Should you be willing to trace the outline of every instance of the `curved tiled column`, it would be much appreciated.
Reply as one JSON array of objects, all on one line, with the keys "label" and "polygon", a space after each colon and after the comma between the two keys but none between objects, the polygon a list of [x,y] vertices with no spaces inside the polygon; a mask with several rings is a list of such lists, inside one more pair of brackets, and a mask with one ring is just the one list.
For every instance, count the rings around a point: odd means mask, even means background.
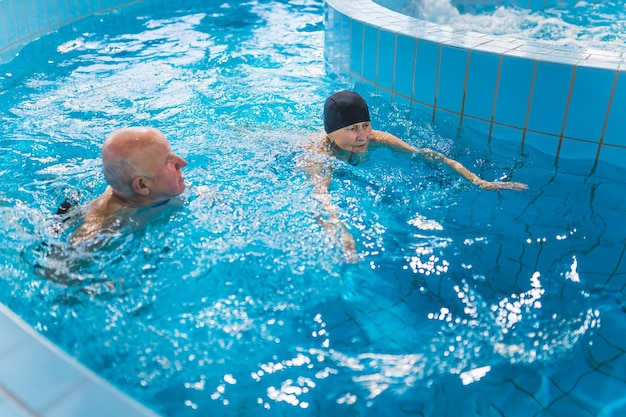
[{"label": "curved tiled column", "polygon": [[[329,64],[339,72],[392,101],[411,105],[431,114],[434,121],[445,120],[455,126],[472,128],[486,134],[492,140],[508,140],[537,149],[556,158],[576,158],[591,169],[599,160],[626,167],[626,58],[620,53],[595,50],[575,51],[555,48],[541,42],[515,39],[462,31],[413,18],[391,10],[369,0],[327,0],[325,13],[326,33],[325,51]],[[402,0],[379,0],[395,8],[402,6]]]}]

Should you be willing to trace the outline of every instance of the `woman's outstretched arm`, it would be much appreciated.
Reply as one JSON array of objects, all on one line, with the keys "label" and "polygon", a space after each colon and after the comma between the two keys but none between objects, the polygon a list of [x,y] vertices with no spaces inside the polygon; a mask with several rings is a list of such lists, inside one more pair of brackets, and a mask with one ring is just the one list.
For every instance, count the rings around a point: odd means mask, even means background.
[{"label": "woman's outstretched arm", "polygon": [[506,189],[520,191],[529,188],[526,184],[518,182],[490,182],[480,178],[479,176],[469,170],[459,162],[449,158],[439,152],[426,148],[416,148],[412,146],[393,135],[382,131],[372,131],[372,140],[386,145],[400,151],[417,154],[430,161],[437,161],[442,162],[449,166],[466,179],[473,184],[488,190],[501,190]]}]

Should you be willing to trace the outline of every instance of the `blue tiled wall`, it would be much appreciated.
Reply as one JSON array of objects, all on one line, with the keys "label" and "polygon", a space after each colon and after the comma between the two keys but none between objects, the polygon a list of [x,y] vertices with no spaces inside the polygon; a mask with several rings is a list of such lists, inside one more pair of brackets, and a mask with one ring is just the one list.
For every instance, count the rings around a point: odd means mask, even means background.
[{"label": "blue tiled wall", "polygon": [[[554,156],[557,161],[561,158],[575,158],[581,160],[579,166],[591,168],[601,160],[626,167],[626,121],[626,58],[619,53],[594,50],[575,51],[557,48],[542,43],[475,33],[469,33],[423,21],[398,13],[404,6],[404,0],[326,0],[326,55],[330,65],[341,73],[347,74],[350,81],[360,83],[381,96],[429,112],[435,121],[442,120],[481,131],[492,141],[505,140],[517,142],[523,147],[533,147]],[[554,6],[575,5],[562,0],[518,1],[497,1],[535,9]],[[454,0],[453,5],[470,7],[481,2]]]}]

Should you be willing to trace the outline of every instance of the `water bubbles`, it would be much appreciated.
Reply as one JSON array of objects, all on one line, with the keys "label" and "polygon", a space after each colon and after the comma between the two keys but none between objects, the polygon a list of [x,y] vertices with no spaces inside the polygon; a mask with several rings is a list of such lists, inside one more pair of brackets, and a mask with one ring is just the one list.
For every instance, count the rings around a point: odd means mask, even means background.
[{"label": "water bubbles", "polygon": [[184,402],[185,406],[190,408],[194,410],[197,410],[198,408],[198,404],[195,403],[190,400],[185,400]]},{"label": "water bubbles", "polygon": [[491,366],[485,366],[478,368],[472,369],[468,371],[462,372],[460,375],[463,385],[468,385],[472,383],[476,382],[483,378],[487,373],[491,371]]},{"label": "water bubbles", "polygon": [[308,402],[300,400],[301,396],[309,392],[309,389],[315,387],[315,383],[311,379],[303,377],[298,377],[295,381],[292,379],[288,379],[283,382],[279,388],[273,386],[267,387],[267,398],[276,402],[284,402],[293,406],[297,406],[301,408],[308,408],[309,404]]},{"label": "water bubbles", "polygon": [[570,267],[570,270],[566,272],[565,277],[566,275],[566,278],[574,282],[580,282],[580,277],[577,271],[578,263],[576,256],[572,256],[573,261]]},{"label": "water bubbles", "polygon": [[191,389],[199,391],[203,391],[207,382],[203,379],[199,380],[201,381],[193,382],[185,382],[184,385],[185,388]]},{"label": "water bubbles", "polygon": [[427,276],[431,275],[439,276],[446,273],[449,267],[449,262],[443,258],[443,260],[431,253],[425,260],[418,256],[414,256],[410,257],[409,261],[409,265],[411,269],[414,273],[418,273]]},{"label": "water bubbles", "polygon": [[351,405],[355,404],[357,400],[357,396],[353,394],[347,393],[345,395],[337,399],[337,404],[342,404]]}]

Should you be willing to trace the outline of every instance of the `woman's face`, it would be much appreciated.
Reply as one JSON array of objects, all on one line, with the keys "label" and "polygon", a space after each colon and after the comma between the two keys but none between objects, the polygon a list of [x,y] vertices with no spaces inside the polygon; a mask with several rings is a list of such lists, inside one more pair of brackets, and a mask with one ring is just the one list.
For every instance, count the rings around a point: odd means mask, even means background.
[{"label": "woman's face", "polygon": [[338,148],[347,151],[361,153],[367,151],[372,132],[370,121],[365,122],[356,123],[329,133],[328,135]]}]

